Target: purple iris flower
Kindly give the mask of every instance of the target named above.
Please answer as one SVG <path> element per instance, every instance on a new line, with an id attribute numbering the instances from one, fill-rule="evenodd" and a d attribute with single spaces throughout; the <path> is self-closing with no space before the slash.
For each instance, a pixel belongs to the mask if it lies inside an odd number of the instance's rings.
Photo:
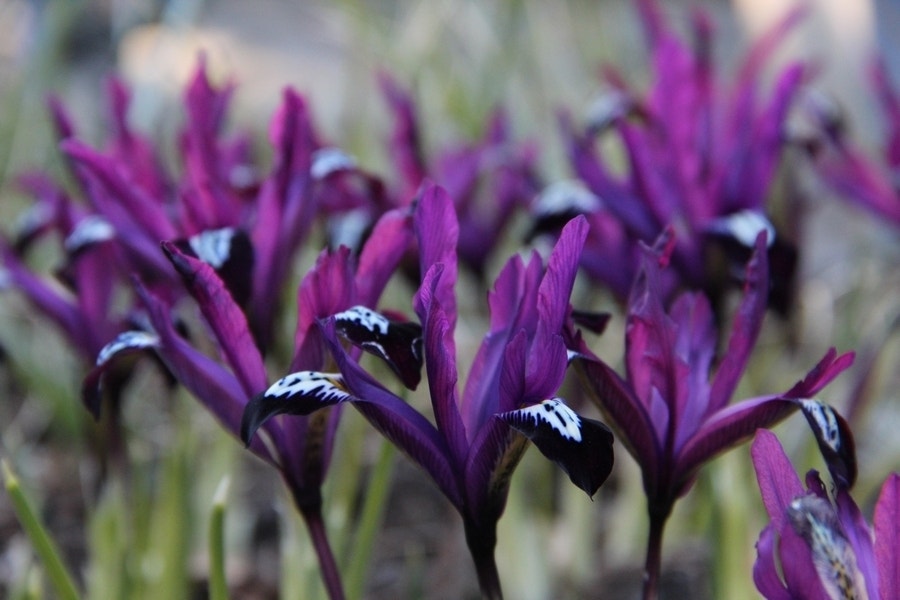
<path id="1" fill-rule="evenodd" d="M 561 114 L 560 121 L 571 165 L 584 188 L 553 189 L 541 194 L 533 206 L 537 230 L 552 232 L 559 216 L 591 215 L 592 228 L 582 259 L 586 272 L 605 284 L 617 298 L 626 299 L 635 275 L 640 269 L 639 242 L 650 244 L 669 226 L 675 233 L 676 246 L 672 256 L 671 291 L 681 288 L 702 289 L 716 302 L 721 294 L 723 276 L 712 257 L 722 253 L 731 271 L 724 279 L 741 273 L 759 231 L 767 230 L 773 285 L 769 293 L 772 306 L 784 312 L 789 305 L 795 250 L 772 225 L 766 205 L 785 145 L 783 132 L 786 115 L 808 71 L 802 64 L 791 64 L 781 71 L 768 98 L 761 93 L 762 68 L 802 13 L 792 11 L 779 25 L 752 47 L 731 87 L 717 80 L 712 57 L 712 25 L 704 14 L 697 11 L 691 23 L 692 39 L 686 43 L 665 23 L 654 0 L 641 0 L 638 5 L 650 48 L 653 77 L 650 89 L 643 95 L 630 88 L 623 77 L 611 68 L 604 70 L 610 91 L 591 108 L 585 127 L 579 128 L 568 114 Z M 595 143 L 597 135 L 617 133 L 623 148 L 628 172 L 619 176 L 615 167 L 621 156 L 610 156 Z M 610 256 L 615 257 L 615 268 L 610 267 Z"/>
<path id="2" fill-rule="evenodd" d="M 643 265 L 629 300 L 626 330 L 625 378 L 583 346 L 577 362 L 590 392 L 618 437 L 641 466 L 650 524 L 644 597 L 655 597 L 663 529 L 676 501 L 689 490 L 701 465 L 749 438 L 757 428 L 770 427 L 796 410 L 800 399 L 811 397 L 852 363 L 852 353 L 837 357 L 833 348 L 805 378 L 783 394 L 768 395 L 729 404 L 755 344 L 765 312 L 768 283 L 765 232 L 756 239 L 754 254 L 746 269 L 744 294 L 735 316 L 727 348 L 720 358 L 715 357 L 718 337 L 710 303 L 702 293 L 683 293 L 667 309 L 664 303 L 663 266 L 668 264 L 672 243 L 654 251 L 646 248 Z"/>
<path id="3" fill-rule="evenodd" d="M 458 223 L 451 199 L 442 188 L 428 184 L 417 202 L 414 220 L 420 255 L 421 285 L 413 303 L 423 329 L 417 352 L 424 358 L 433 414 L 433 423 L 360 367 L 340 344 L 339 335 L 382 356 L 396 356 L 387 349 L 393 324 L 374 312 L 341 313 L 321 323 L 341 374 L 300 372 L 289 374 L 251 402 L 245 415 L 245 442 L 254 441 L 254 429 L 273 413 L 310 414 L 324 407 L 350 402 L 379 430 L 425 470 L 463 518 L 467 540 L 485 597 L 497 598 L 502 593 L 494 559 L 497 523 L 505 507 L 510 477 L 530 439 L 542 453 L 562 467 L 575 484 L 592 496 L 609 474 L 613 464 L 612 435 L 602 423 L 578 416 L 554 395 L 564 379 L 568 357 L 564 336 L 569 336 L 570 295 L 587 226 L 580 217 L 564 229 L 546 267 L 536 253 L 527 262 L 517 256 L 507 263 L 488 298 L 491 311 L 490 330 L 476 355 L 463 394 L 459 396 L 455 338 Z"/>
<path id="4" fill-rule="evenodd" d="M 336 149 L 322 148 L 303 97 L 287 89 L 272 123 L 270 133 L 275 161 L 270 172 L 261 178 L 251 158 L 248 136 L 226 137 L 223 132 L 233 85 L 216 86 L 210 83 L 203 58 L 183 94 L 187 117 L 177 145 L 183 169 L 176 177 L 162 169 L 156 147 L 127 123 L 130 93 L 118 79 L 108 83 L 110 137 L 99 151 L 81 141 L 63 105 L 55 99 L 49 103 L 63 151 L 83 201 L 71 195 L 43 175 L 23 176 L 22 185 L 36 200 L 15 239 L 0 240 L 6 284 L 17 287 L 40 310 L 58 324 L 74 347 L 92 362 L 107 342 L 136 325 L 135 298 L 116 313 L 111 298 L 131 288 L 130 278 L 134 273 L 156 294 L 172 302 L 185 293 L 178 277 L 158 247 L 161 240 L 171 240 L 183 251 L 212 266 L 249 319 L 254 338 L 263 350 L 268 347 L 281 293 L 296 254 L 318 218 L 366 209 L 366 230 L 389 207 L 380 181 L 346 160 L 335 160 Z M 42 241 L 63 240 L 62 288 L 28 269 L 26 253 Z M 101 399 L 90 393 L 84 397 L 90 412 L 99 417 Z M 114 395 L 113 376 L 108 373 L 106 391 Z M 335 235 L 339 241 L 350 241 L 345 228 Z M 357 249 L 362 239 L 360 231 L 354 238 Z"/>
<path id="5" fill-rule="evenodd" d="M 888 73 L 883 61 L 878 60 L 871 65 L 870 75 L 885 117 L 884 129 L 887 133 L 880 161 L 874 161 L 850 139 L 837 106 L 823 95 L 808 95 L 807 109 L 818 126 L 817 138 L 807 141 L 814 157 L 819 174 L 828 185 L 846 199 L 863 207 L 878 217 L 886 220 L 896 227 L 900 227 L 900 189 L 897 174 L 900 169 L 900 98 L 891 84 Z"/>
<path id="6" fill-rule="evenodd" d="M 771 521 L 761 533 L 757 545 L 758 557 L 752 573 L 756 587 L 769 600 L 857 598 L 885 600 L 900 596 L 900 529 L 897 525 L 900 514 L 900 474 L 894 473 L 885 480 L 875 506 L 873 526 L 868 524 L 849 492 L 852 481 L 834 473 L 846 470 L 841 461 L 824 453 L 834 481 L 833 492 L 829 494 L 817 471 L 809 470 L 804 487 L 775 435 L 768 431 L 759 430 L 753 442 L 751 452 L 763 501 Z M 845 454 L 852 453 L 852 441 L 837 414 L 823 412 L 826 446 L 851 445 Z"/>
<path id="7" fill-rule="evenodd" d="M 484 138 L 478 142 L 445 148 L 430 160 L 426 155 L 414 102 L 410 94 L 386 74 L 381 74 L 380 83 L 394 116 L 394 127 L 389 146 L 396 170 L 401 178 L 399 194 L 402 202 L 415 197 L 425 179 L 433 180 L 445 188 L 454 201 L 460 225 L 458 245 L 460 260 L 478 276 L 483 276 L 486 263 L 516 209 L 527 206 L 540 188 L 540 179 L 536 171 L 537 149 L 534 143 L 515 143 L 511 138 L 509 120 L 504 110 L 498 109 L 491 114 L 485 128 Z"/>
<path id="8" fill-rule="evenodd" d="M 305 100 L 289 88 L 272 122 L 270 135 L 275 157 L 271 172 L 261 179 L 250 157 L 250 144 L 245 135 L 227 139 L 222 133 L 233 86 L 216 87 L 211 84 L 202 59 L 184 94 L 187 119 L 179 138 L 180 158 L 184 168 L 177 183 L 157 184 L 174 179 L 150 169 L 147 144 L 124 123 L 128 97 L 121 85 L 114 88 L 113 101 L 119 137 L 133 142 L 115 141 L 106 152 L 99 151 L 71 136 L 61 143 L 93 211 L 110 224 L 125 257 L 125 274 L 138 273 L 149 286 L 158 281 L 176 283 L 170 266 L 158 249 L 160 240 L 178 240 L 182 248 L 212 265 L 248 314 L 255 337 L 262 348 L 267 346 L 280 292 L 291 262 L 317 215 L 311 172 L 313 155 L 319 144 Z"/>
<path id="9" fill-rule="evenodd" d="M 162 247 L 198 306 L 225 364 L 206 356 L 175 330 L 169 304 L 137 284 L 148 313 L 149 328 L 124 332 L 100 352 L 96 369 L 88 376 L 86 387 L 101 385 L 109 368 L 122 356 L 152 349 L 179 381 L 235 436 L 240 437 L 242 417 L 249 400 L 269 387 L 264 361 L 252 335 L 248 319 L 212 266 L 181 250 L 178 244 L 166 241 Z M 392 273 L 412 242 L 411 219 L 406 208 L 386 213 L 375 226 L 374 232 L 356 259 L 346 247 L 334 252 L 325 251 L 301 283 L 298 296 L 298 319 L 291 370 L 321 371 L 326 365 L 329 350 L 318 325 L 319 319 L 351 309 L 375 306 Z M 255 455 L 278 469 L 310 531 L 328 591 L 333 598 L 343 597 L 338 571 L 323 529 L 321 487 L 331 456 L 341 406 L 304 418 L 270 420 L 263 426 L 270 443 L 257 436 L 248 446 Z"/>

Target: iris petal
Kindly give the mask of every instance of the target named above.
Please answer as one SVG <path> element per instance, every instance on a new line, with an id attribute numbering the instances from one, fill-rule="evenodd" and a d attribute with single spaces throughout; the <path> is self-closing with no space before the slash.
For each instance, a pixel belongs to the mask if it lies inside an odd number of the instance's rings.
<path id="1" fill-rule="evenodd" d="M 345 401 L 355 399 L 347 390 L 340 375 L 311 371 L 300 371 L 286 376 L 278 380 L 262 393 L 252 398 L 245 407 L 241 423 L 240 436 L 243 442 L 248 446 L 256 431 L 271 417 L 282 414 L 307 415 L 319 409 Z"/>
<path id="2" fill-rule="evenodd" d="M 355 306 L 334 316 L 337 330 L 346 339 L 365 350 L 383 359 L 399 377 L 407 388 L 415 389 L 420 381 L 423 361 L 422 339 L 422 327 L 416 323 L 392 321 L 381 314 L 361 306 Z"/>
<path id="3" fill-rule="evenodd" d="M 569 408 L 559 398 L 552 398 L 522 409 L 499 414 L 499 418 L 531 440 L 542 454 L 565 470 L 572 482 L 592 497 L 610 474 L 614 463 L 613 436 L 608 427 L 598 421 L 581 417 Z"/>
<path id="4" fill-rule="evenodd" d="M 857 469 L 854 440 L 849 425 L 844 418 L 831 407 L 817 400 L 801 399 L 800 406 L 802 411 L 815 435 L 820 451 L 825 459 L 832 477 L 838 486 L 847 489 L 854 485 L 857 475 Z"/>

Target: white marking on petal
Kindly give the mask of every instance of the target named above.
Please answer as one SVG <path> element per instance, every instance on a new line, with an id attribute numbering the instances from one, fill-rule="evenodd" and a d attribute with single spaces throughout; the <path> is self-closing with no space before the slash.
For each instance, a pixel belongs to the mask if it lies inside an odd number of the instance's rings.
<path id="1" fill-rule="evenodd" d="M 347 400 L 352 397 L 343 386 L 343 379 L 341 375 L 310 371 L 299 371 L 286 376 L 277 381 L 265 391 L 264 396 L 268 398 L 290 397 L 299 395 L 304 396 L 312 396 L 324 402 Z"/>
<path id="2" fill-rule="evenodd" d="M 115 230 L 111 223 L 104 218 L 98 215 L 90 215 L 79 221 L 70 234 L 64 241 L 64 247 L 66 251 L 71 253 L 91 244 L 109 240 L 115 238 Z"/>
<path id="3" fill-rule="evenodd" d="M 389 320 L 382 315 L 363 306 L 357 305 L 334 316 L 337 322 L 348 321 L 359 325 L 370 331 L 375 331 L 382 335 L 387 335 L 390 324 Z"/>
<path id="4" fill-rule="evenodd" d="M 0 266 L 0 291 L 4 291 L 9 289 L 12 287 L 13 281 L 12 277 L 9 271 L 5 267 Z"/>
<path id="5" fill-rule="evenodd" d="M 204 231 L 189 238 L 188 242 L 191 248 L 200 259 L 211 266 L 215 269 L 219 269 L 230 257 L 232 240 L 236 231 L 232 228 L 221 228 L 223 229 L 210 230 Z"/>
<path id="6" fill-rule="evenodd" d="M 531 417 L 539 425 L 541 421 L 547 424 L 563 437 L 578 442 L 582 441 L 581 428 L 581 421 L 578 415 L 557 398 L 543 400 L 538 404 L 517 411 L 524 417 Z"/>
<path id="7" fill-rule="evenodd" d="M 579 181 L 573 180 L 563 180 L 552 183 L 543 189 L 534 202 L 533 209 L 535 216 L 542 217 L 570 212 L 576 212 L 582 214 L 594 213 L 602 207 L 602 201 Z"/>
<path id="8" fill-rule="evenodd" d="M 752 248 L 759 233 L 763 230 L 767 232 L 766 247 L 771 247 L 775 240 L 775 230 L 773 225 L 760 211 L 746 209 L 715 220 L 710 228 L 711 231 L 730 235 L 744 247 Z"/>
<path id="9" fill-rule="evenodd" d="M 25 236 L 30 234 L 45 225 L 49 223 L 53 215 L 49 206 L 44 203 L 40 203 L 32 205 L 17 217 L 13 229 L 19 236 Z"/>
<path id="10" fill-rule="evenodd" d="M 257 179 L 257 170 L 253 165 L 247 164 L 240 164 L 235 166 L 229 171 L 228 176 L 229 184 L 238 189 L 246 188 L 254 184 Z"/>
<path id="11" fill-rule="evenodd" d="M 314 179 L 322 179 L 335 172 L 342 170 L 347 170 L 356 168 L 357 164 L 356 159 L 339 148 L 335 147 L 326 147 L 315 151 L 312 156 L 311 174 Z"/>
<path id="12" fill-rule="evenodd" d="M 868 598 L 863 576 L 858 566 L 855 554 L 842 529 L 833 507 L 825 500 L 814 495 L 799 497 L 792 501 L 788 508 L 788 514 L 792 527 L 804 540 L 810 548 L 814 564 L 820 580 L 830 597 L 863 600 Z"/>
<path id="13" fill-rule="evenodd" d="M 344 213 L 329 220 L 328 224 L 329 232 L 329 237 L 331 241 L 332 247 L 336 248 L 343 245 L 353 250 L 360 248 L 363 235 L 370 223 L 369 211 L 359 208 Z"/>
<path id="14" fill-rule="evenodd" d="M 113 340 L 103 347 L 98 354 L 95 365 L 100 366 L 106 363 L 116 354 L 127 349 L 141 349 L 159 346 L 159 337 L 155 334 L 142 331 L 127 331 L 120 334 Z"/>
<path id="15" fill-rule="evenodd" d="M 589 127 L 598 130 L 604 129 L 615 120 L 625 115 L 631 109 L 632 101 L 630 97 L 624 92 L 617 90 L 612 90 L 598 96 L 589 106 L 586 112 L 586 120 Z"/>
<path id="16" fill-rule="evenodd" d="M 805 413 L 813 419 L 821 435 L 821 439 L 836 453 L 840 452 L 841 439 L 838 421 L 832 408 L 817 400 L 811 399 L 801 399 L 801 404 Z"/>

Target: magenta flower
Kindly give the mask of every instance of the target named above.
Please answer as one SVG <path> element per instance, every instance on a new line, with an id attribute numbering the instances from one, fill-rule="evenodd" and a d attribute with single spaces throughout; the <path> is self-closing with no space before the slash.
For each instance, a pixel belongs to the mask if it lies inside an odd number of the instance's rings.
<path id="1" fill-rule="evenodd" d="M 650 523 L 644 597 L 655 597 L 663 529 L 676 500 L 688 492 L 700 467 L 712 458 L 748 439 L 757 428 L 771 427 L 797 409 L 800 399 L 812 397 L 853 361 L 852 353 L 836 357 L 833 348 L 807 376 L 787 392 L 729 403 L 756 343 L 766 306 L 768 276 L 765 232 L 756 239 L 755 251 L 746 271 L 744 296 L 737 311 L 727 348 L 720 359 L 716 360 L 717 333 L 709 300 L 699 292 L 679 295 L 667 312 L 663 301 L 662 276 L 672 246 L 656 251 L 645 250 L 643 266 L 629 300 L 626 333 L 625 378 L 585 348 L 577 363 L 582 370 L 589 390 L 617 435 L 641 467 Z M 709 377 L 716 361 L 719 367 Z"/>
<path id="2" fill-rule="evenodd" d="M 769 600 L 856 598 L 887 600 L 900 596 L 900 529 L 896 526 L 900 515 L 900 474 L 891 474 L 884 483 L 875 506 L 873 526 L 869 525 L 849 493 L 850 482 L 835 477 L 831 498 L 816 470 L 807 473 L 805 489 L 775 435 L 760 429 L 753 442 L 751 452 L 763 501 L 771 521 L 761 533 L 757 545 L 758 557 L 753 570 L 754 581 L 760 593 Z M 837 421 L 832 421 L 831 442 L 852 446 L 852 439 L 838 433 Z M 825 455 L 829 468 L 834 472 L 836 460 Z M 837 470 L 843 469 L 838 460 Z"/>
<path id="3" fill-rule="evenodd" d="M 264 392 L 269 386 L 263 359 L 251 332 L 248 319 L 212 266 L 182 251 L 175 243 L 165 242 L 163 248 L 194 299 L 211 331 L 225 364 L 212 359 L 198 350 L 176 331 L 168 304 L 138 284 L 147 311 L 150 329 L 123 333 L 100 352 L 97 365 L 84 384 L 90 390 L 102 384 L 104 376 L 115 361 L 125 355 L 152 349 L 178 380 L 236 437 L 241 437 L 241 420 L 250 399 Z M 411 221 L 405 208 L 384 215 L 356 261 L 347 248 L 323 253 L 301 284 L 298 296 L 298 321 L 291 370 L 321 371 L 326 365 L 328 348 L 317 324 L 319 319 L 356 307 L 375 306 L 389 278 L 412 241 Z M 297 507 L 307 524 L 319 557 L 323 579 L 332 598 L 342 597 L 339 574 L 325 535 L 322 513 L 321 487 L 331 456 L 341 406 L 313 417 L 270 420 L 262 426 L 272 443 L 267 445 L 258 436 L 248 444 L 250 450 L 281 473 Z"/>
<path id="4" fill-rule="evenodd" d="M 130 98 L 127 88 L 117 80 L 109 81 L 110 136 L 100 151 L 79 140 L 74 125 L 60 102 L 51 100 L 51 111 L 62 147 L 84 202 L 80 202 L 42 175 L 23 176 L 22 185 L 36 200 L 15 239 L 0 241 L 6 284 L 18 288 L 41 311 L 60 326 L 70 343 L 89 361 L 93 361 L 107 342 L 136 325 L 137 309 L 127 302 L 118 313 L 111 299 L 124 290 L 132 295 L 130 279 L 135 273 L 152 292 L 171 302 L 184 295 L 183 285 L 158 245 L 163 240 L 172 241 L 182 252 L 210 264 L 248 318 L 256 343 L 266 350 L 283 288 L 288 279 L 293 259 L 320 215 L 337 216 L 364 209 L 366 231 L 389 205 L 380 180 L 360 170 L 337 149 L 320 147 L 305 100 L 288 88 L 270 127 L 275 161 L 270 173 L 261 177 L 251 159 L 247 136 L 226 137 L 223 132 L 232 85 L 217 87 L 210 82 L 202 59 L 183 95 L 187 117 L 179 138 L 179 156 L 184 169 L 175 177 L 162 169 L 155 145 L 130 127 L 126 119 Z M 38 242 L 63 240 L 62 288 L 28 269 L 26 252 Z M 333 233 L 336 241 L 352 241 L 359 249 L 363 231 L 350 235 L 346 222 Z M 86 387 L 85 402 L 94 416 L 99 416 L 100 400 L 92 384 Z M 116 397 L 114 378 L 107 372 L 107 393 Z"/>
<path id="5" fill-rule="evenodd" d="M 568 115 L 562 115 L 561 124 L 572 168 L 594 199 L 574 201 L 576 193 L 549 203 L 539 200 L 534 207 L 539 226 L 553 215 L 578 213 L 591 215 L 592 230 L 581 261 L 588 271 L 624 301 L 640 265 L 639 242 L 650 244 L 670 225 L 677 241 L 672 256 L 671 291 L 681 288 L 702 289 L 716 302 L 722 288 L 721 277 L 710 269 L 709 253 L 714 243 L 722 242 L 734 275 L 739 275 L 751 252 L 758 231 L 767 230 L 773 286 L 770 290 L 770 304 L 783 311 L 788 307 L 796 253 L 771 224 L 766 204 L 785 144 L 784 126 L 786 115 L 807 72 L 802 64 L 791 64 L 780 73 L 768 98 L 761 94 L 761 71 L 778 44 L 801 16 L 796 10 L 751 48 L 732 86 L 719 81 L 713 68 L 711 24 L 703 13 L 694 13 L 691 41 L 683 42 L 665 22 L 655 1 L 641 0 L 638 5 L 650 47 L 653 78 L 650 89 L 642 95 L 630 88 L 621 74 L 606 68 L 606 82 L 612 90 L 593 107 L 583 130 L 579 130 Z M 620 156 L 608 157 L 594 141 L 598 134 L 617 133 L 626 153 L 627 173 L 619 177 L 612 165 Z M 609 267 L 610 256 L 615 257 L 615 269 Z"/>
<path id="6" fill-rule="evenodd" d="M 880 60 L 873 63 L 870 73 L 873 84 L 884 113 L 887 134 L 879 161 L 873 161 L 848 136 L 835 106 L 820 96 L 810 96 L 808 104 L 809 112 L 819 125 L 819 135 L 810 146 L 820 175 L 829 186 L 849 201 L 859 205 L 878 217 L 900 228 L 900 190 L 896 174 L 900 168 L 900 98 L 892 86 L 884 63 Z"/>
<path id="7" fill-rule="evenodd" d="M 530 439 L 542 453 L 563 468 L 575 484 L 592 496 L 610 473 L 613 464 L 612 435 L 602 423 L 578 416 L 554 395 L 563 379 L 568 360 L 563 335 L 568 333 L 569 300 L 587 224 L 580 218 L 564 229 L 545 269 L 536 254 L 527 263 L 518 257 L 511 259 L 501 273 L 489 298 L 491 313 L 490 330 L 477 353 L 461 397 L 457 388 L 458 378 L 454 332 L 456 321 L 457 236 L 459 229 L 451 201 L 444 189 L 427 185 L 415 209 L 415 229 L 419 246 L 422 281 L 414 303 L 423 331 L 420 349 L 424 356 L 433 414 L 433 423 L 353 362 L 336 338 L 339 334 L 382 355 L 395 325 L 376 313 L 339 314 L 322 323 L 341 374 L 293 372 L 250 402 L 245 413 L 245 442 L 255 441 L 254 429 L 273 413 L 308 414 L 322 408 L 350 402 L 389 439 L 419 464 L 430 476 L 463 518 L 467 539 L 484 596 L 494 598 L 501 595 L 494 557 L 497 523 L 505 507 L 510 478 Z"/>
<path id="8" fill-rule="evenodd" d="M 430 179 L 443 186 L 454 201 L 460 225 L 458 251 L 463 264 L 479 276 L 483 276 L 485 265 L 516 209 L 527 206 L 540 188 L 539 177 L 536 172 L 537 149 L 533 144 L 512 142 L 507 114 L 501 109 L 495 110 L 486 124 L 484 138 L 477 142 L 444 148 L 430 160 L 426 155 L 414 102 L 410 94 L 386 74 L 381 74 L 380 83 L 394 116 L 394 127 L 390 141 L 391 155 L 400 178 L 400 200 L 405 202 L 417 195 L 424 180 Z"/>

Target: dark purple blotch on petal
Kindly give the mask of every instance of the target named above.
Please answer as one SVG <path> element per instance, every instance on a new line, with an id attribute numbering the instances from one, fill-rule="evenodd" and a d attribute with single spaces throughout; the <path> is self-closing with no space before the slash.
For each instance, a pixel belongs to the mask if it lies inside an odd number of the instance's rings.
<path id="1" fill-rule="evenodd" d="M 182 252 L 199 259 L 211 266 L 222 280 L 237 304 L 245 308 L 252 294 L 252 279 L 254 259 L 254 249 L 248 233 L 240 229 L 230 227 L 203 231 L 190 237 L 173 242 Z"/>
<path id="2" fill-rule="evenodd" d="M 423 345 L 422 328 L 418 323 L 394 321 L 377 312 L 362 306 L 355 306 L 347 310 L 334 315 L 337 331 L 345 338 L 362 349 L 383 359 L 398 376 L 406 387 L 412 390 L 416 389 L 421 378 L 421 370 L 423 363 Z"/>
<path id="3" fill-rule="evenodd" d="M 857 475 L 857 468 L 855 452 L 855 443 L 849 425 L 845 419 L 831 407 L 817 400 L 803 399 L 800 403 L 801 409 L 815 435 L 818 446 L 826 462 L 833 480 L 838 487 L 848 489 L 854 485 Z"/>
<path id="4" fill-rule="evenodd" d="M 531 440 L 542 454 L 562 468 L 569 476 L 573 483 L 592 497 L 610 474 L 614 463 L 613 436 L 609 428 L 601 422 L 579 416 L 556 397 L 531 406 L 497 415 L 502 420 Z"/>

